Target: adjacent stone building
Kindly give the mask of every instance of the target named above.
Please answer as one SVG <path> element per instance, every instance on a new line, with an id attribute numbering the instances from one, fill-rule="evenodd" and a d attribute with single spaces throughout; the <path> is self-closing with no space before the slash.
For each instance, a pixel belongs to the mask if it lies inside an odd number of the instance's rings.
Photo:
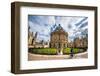
<path id="1" fill-rule="evenodd" d="M 88 41 L 86 37 L 82 38 L 75 38 L 73 43 L 74 45 L 74 47 L 81 48 L 87 48 L 88 44 Z"/>
<path id="2" fill-rule="evenodd" d="M 28 41 L 28 45 L 32 45 L 33 36 L 33 32 L 30 32 L 29 29 L 30 31 L 30 27 L 28 27 Z"/>
<path id="3" fill-rule="evenodd" d="M 30 27 L 28 29 L 28 45 L 30 46 L 31 45 L 35 46 L 37 36 L 37 32 L 34 34 L 32 34 L 34 33 L 29 31 Z"/>
<path id="4" fill-rule="evenodd" d="M 68 46 L 69 48 L 73 48 L 74 46 L 74 45 L 73 41 L 69 42 L 68 41 Z"/>
<path id="5" fill-rule="evenodd" d="M 35 39 L 37 39 L 38 32 L 34 33 L 29 31 L 30 30 L 30 26 L 28 29 L 28 47 L 31 48 L 48 48 L 49 46 L 49 42 L 44 42 L 43 40 L 39 42 Z"/>

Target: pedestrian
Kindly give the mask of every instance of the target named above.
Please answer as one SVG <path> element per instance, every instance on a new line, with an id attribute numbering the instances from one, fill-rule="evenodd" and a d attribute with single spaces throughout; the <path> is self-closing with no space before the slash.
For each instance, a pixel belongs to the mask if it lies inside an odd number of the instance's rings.
<path id="1" fill-rule="evenodd" d="M 70 53 L 70 57 L 73 58 L 73 53 L 74 55 L 73 51 L 73 48 L 71 48 Z"/>

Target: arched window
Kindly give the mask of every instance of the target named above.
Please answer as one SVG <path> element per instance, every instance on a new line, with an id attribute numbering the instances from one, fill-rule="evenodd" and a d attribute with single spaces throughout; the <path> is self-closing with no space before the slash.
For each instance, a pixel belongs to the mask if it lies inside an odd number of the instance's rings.
<path id="1" fill-rule="evenodd" d="M 64 48 L 66 48 L 66 44 L 64 44 Z"/>

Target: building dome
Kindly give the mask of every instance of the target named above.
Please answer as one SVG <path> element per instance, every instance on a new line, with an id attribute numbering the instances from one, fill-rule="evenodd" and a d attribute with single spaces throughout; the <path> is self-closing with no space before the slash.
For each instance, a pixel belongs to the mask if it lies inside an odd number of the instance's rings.
<path id="1" fill-rule="evenodd" d="M 56 28 L 52 33 L 51 31 L 51 35 L 56 34 L 66 34 L 64 35 L 68 36 L 68 33 L 64 30 L 60 24 L 59 24 L 57 28 L 56 26 Z"/>

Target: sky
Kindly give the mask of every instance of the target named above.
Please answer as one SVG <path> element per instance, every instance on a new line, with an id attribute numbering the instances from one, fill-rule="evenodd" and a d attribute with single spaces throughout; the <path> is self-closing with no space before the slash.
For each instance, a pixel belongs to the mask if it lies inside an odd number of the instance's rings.
<path id="1" fill-rule="evenodd" d="M 78 16 L 49 16 L 49 15 L 47 16 L 43 15 L 45 16 L 40 15 L 42 16 L 38 15 L 28 15 L 28 25 L 30 28 L 29 32 L 30 31 L 33 32 L 34 35 L 37 31 L 38 35 L 37 33 L 37 41 L 41 41 L 42 40 L 46 41 L 50 41 L 50 33 L 54 31 L 59 24 L 60 24 L 65 31 L 68 32 L 68 38 L 69 42 L 74 40 L 75 38 L 79 37 L 81 37 L 79 38 L 84 37 L 84 35 L 88 33 L 88 17 Z"/>

